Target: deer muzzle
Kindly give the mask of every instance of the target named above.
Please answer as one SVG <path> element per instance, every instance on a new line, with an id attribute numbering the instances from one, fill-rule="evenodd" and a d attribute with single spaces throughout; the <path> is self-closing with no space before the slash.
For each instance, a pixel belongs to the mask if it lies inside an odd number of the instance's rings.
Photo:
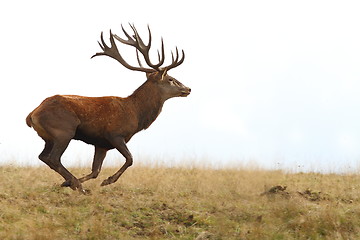
<path id="1" fill-rule="evenodd" d="M 185 87 L 184 90 L 181 91 L 180 97 L 186 97 L 191 93 L 191 89 L 187 87 Z"/>

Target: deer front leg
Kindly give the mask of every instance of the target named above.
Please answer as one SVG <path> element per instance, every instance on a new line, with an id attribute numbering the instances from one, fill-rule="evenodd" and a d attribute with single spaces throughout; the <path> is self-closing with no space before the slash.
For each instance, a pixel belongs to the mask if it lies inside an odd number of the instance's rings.
<path id="1" fill-rule="evenodd" d="M 108 150 L 106 149 L 95 146 L 95 152 L 92 167 L 92 172 L 89 174 L 79 179 L 79 180 L 81 183 L 86 181 L 97 177 L 101 170 L 102 164 Z"/>
<path id="2" fill-rule="evenodd" d="M 124 165 L 113 175 L 106 179 L 102 182 L 101 186 L 105 186 L 106 185 L 111 184 L 117 181 L 127 168 L 131 166 L 133 162 L 133 158 L 131 154 L 126 145 L 125 141 L 123 137 L 116 137 L 112 139 L 111 142 L 116 149 L 125 157 L 126 161 Z"/>

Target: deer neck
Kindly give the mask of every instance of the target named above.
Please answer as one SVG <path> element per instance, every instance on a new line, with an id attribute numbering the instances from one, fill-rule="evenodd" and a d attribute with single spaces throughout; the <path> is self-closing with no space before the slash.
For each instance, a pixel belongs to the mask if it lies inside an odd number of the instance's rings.
<path id="1" fill-rule="evenodd" d="M 165 99 L 162 98 L 161 90 L 155 85 L 157 84 L 150 81 L 147 81 L 142 85 L 136 90 L 135 90 L 133 94 L 128 97 L 130 101 L 134 104 L 138 118 L 138 131 L 148 128 L 155 120 L 160 113 L 162 109 Z"/>

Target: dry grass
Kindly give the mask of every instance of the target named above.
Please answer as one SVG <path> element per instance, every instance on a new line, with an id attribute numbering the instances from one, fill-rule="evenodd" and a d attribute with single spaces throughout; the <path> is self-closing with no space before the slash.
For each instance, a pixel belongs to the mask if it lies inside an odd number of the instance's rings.
<path id="1" fill-rule="evenodd" d="M 58 186 L 63 180 L 47 167 L 29 168 L 0 167 L 0 239 L 199 239 L 360 239 L 360 175 L 289 174 L 279 171 L 243 170 L 227 170 L 156 168 L 132 167 L 124 174 L 117 183 L 104 187 L 99 187 L 100 182 L 113 173 L 116 169 L 104 169 L 99 178 L 85 183 L 83 187 L 91 189 L 91 194 L 86 196 Z M 88 169 L 71 169 L 78 176 L 88 173 Z"/>

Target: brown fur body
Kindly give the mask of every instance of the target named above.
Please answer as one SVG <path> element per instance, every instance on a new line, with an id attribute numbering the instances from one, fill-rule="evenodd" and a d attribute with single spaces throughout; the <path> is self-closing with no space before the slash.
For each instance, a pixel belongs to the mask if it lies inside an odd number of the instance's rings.
<path id="1" fill-rule="evenodd" d="M 88 97 L 72 95 L 55 95 L 44 100 L 39 107 L 29 114 L 26 120 L 28 126 L 34 128 L 42 139 L 50 141 L 53 137 L 46 128 L 50 127 L 55 128 L 67 129 L 73 134 L 72 139 L 80 140 L 92 145 L 108 149 L 109 150 L 115 148 L 108 140 L 110 135 L 119 134 L 128 142 L 134 134 L 144 129 L 148 128 L 160 113 L 164 102 L 157 94 L 150 94 L 151 88 L 147 82 L 130 96 L 126 98 L 112 96 L 106 97 Z"/>

